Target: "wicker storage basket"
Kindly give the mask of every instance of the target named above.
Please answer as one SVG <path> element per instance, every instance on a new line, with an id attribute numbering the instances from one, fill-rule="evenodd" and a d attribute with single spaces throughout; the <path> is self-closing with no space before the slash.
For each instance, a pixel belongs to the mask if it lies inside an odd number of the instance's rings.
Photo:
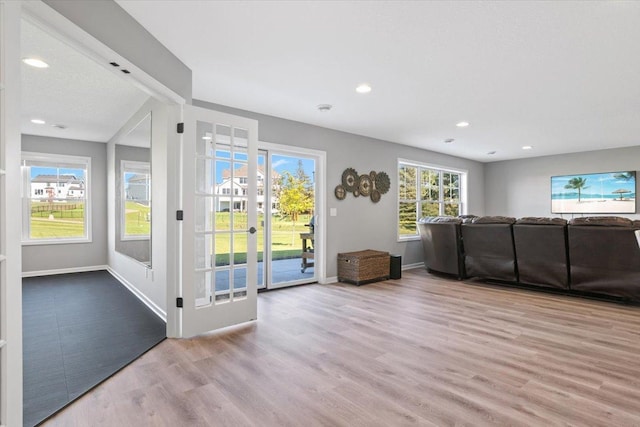
<path id="1" fill-rule="evenodd" d="M 343 253 L 338 253 L 338 280 L 359 285 L 388 279 L 390 270 L 390 260 L 389 253 L 380 251 L 370 250 L 364 250 L 355 252 Z"/>

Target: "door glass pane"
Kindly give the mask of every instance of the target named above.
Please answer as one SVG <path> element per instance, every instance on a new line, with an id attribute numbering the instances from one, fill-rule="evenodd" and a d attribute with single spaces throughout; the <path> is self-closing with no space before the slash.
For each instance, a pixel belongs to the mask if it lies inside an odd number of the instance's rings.
<path id="1" fill-rule="evenodd" d="M 213 125 L 209 123 L 198 121 L 196 125 L 197 129 L 196 130 L 197 134 L 196 139 L 196 156 L 204 156 L 213 157 Z"/>
<path id="2" fill-rule="evenodd" d="M 230 126 L 222 124 L 216 124 L 215 129 L 215 139 L 218 144 L 230 145 L 231 141 L 230 140 L 231 130 Z"/>
<path id="3" fill-rule="evenodd" d="M 215 293 L 215 303 L 226 302 L 230 299 L 230 271 L 227 269 L 223 270 L 216 270 Z"/>
<path id="4" fill-rule="evenodd" d="M 196 307 L 199 307 L 211 304 L 212 289 L 213 271 L 207 271 L 205 272 L 195 272 L 195 295 Z"/>
<path id="5" fill-rule="evenodd" d="M 196 192 L 200 194 L 213 194 L 215 189 L 215 175 L 214 161 L 206 158 L 197 158 L 195 167 L 196 169 Z"/>
<path id="6" fill-rule="evenodd" d="M 315 249 L 314 221 L 315 209 L 315 174 L 316 165 L 314 159 L 301 156 L 292 156 L 273 154 L 271 158 L 271 183 L 272 190 L 270 204 L 272 208 L 271 213 L 271 285 L 280 285 L 284 283 L 304 280 L 313 281 L 316 276 L 314 267 Z"/>
<path id="7" fill-rule="evenodd" d="M 216 229 L 221 230 L 230 230 L 230 217 L 229 212 L 233 210 L 232 181 L 230 162 L 221 160 L 216 160 L 216 187 L 215 191 L 216 197 L 216 211 L 218 213 L 216 220 Z M 226 151 L 218 150 L 217 153 L 229 153 Z"/>
<path id="8" fill-rule="evenodd" d="M 266 158 L 266 152 L 260 152 L 257 159 L 258 163 L 257 172 L 257 208 L 258 212 L 257 219 L 257 245 L 258 269 L 257 273 L 258 281 L 258 288 L 264 288 L 265 286 L 266 269 L 264 268 L 265 238 L 265 223 L 266 219 L 265 214 L 267 210 L 266 202 L 267 204 L 265 183 L 267 179 L 265 166 Z"/>
<path id="9" fill-rule="evenodd" d="M 211 197 L 196 197 L 195 220 L 195 226 L 197 232 L 208 232 L 213 230 L 214 218 L 215 218 L 214 211 L 214 199 Z"/>
<path id="10" fill-rule="evenodd" d="M 247 246 L 248 232 L 242 232 L 238 233 L 233 233 L 233 251 L 234 255 L 233 260 L 233 264 L 238 265 L 247 263 Z"/>
<path id="11" fill-rule="evenodd" d="M 233 294 L 234 299 L 246 297 L 247 275 L 247 267 L 241 267 L 239 268 L 233 268 L 233 281 L 234 285 Z"/>
<path id="12" fill-rule="evenodd" d="M 212 264 L 213 250 L 213 236 L 208 234 L 196 234 L 195 239 L 195 264 L 196 269 L 205 269 L 212 268 Z"/>
<path id="13" fill-rule="evenodd" d="M 234 127 L 233 132 L 234 137 L 233 142 L 234 147 L 247 147 L 248 145 L 248 131 L 245 129 L 239 128 L 235 128 Z"/>
<path id="14" fill-rule="evenodd" d="M 231 238 L 231 233 L 216 233 L 215 236 L 216 251 L 215 258 L 215 266 L 218 267 L 222 266 L 226 266 L 230 264 L 229 256 L 230 252 Z"/>

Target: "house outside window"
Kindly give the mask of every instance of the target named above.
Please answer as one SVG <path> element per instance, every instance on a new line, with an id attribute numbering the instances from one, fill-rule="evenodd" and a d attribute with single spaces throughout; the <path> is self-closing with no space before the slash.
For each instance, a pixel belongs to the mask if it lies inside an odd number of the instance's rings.
<path id="1" fill-rule="evenodd" d="M 466 182 L 467 172 L 438 166 L 418 163 L 406 160 L 398 160 L 398 240 L 408 240 L 418 238 L 417 221 L 423 216 L 456 216 L 466 213 Z"/>
<path id="2" fill-rule="evenodd" d="M 23 223 L 22 238 L 24 244 L 84 243 L 91 242 L 89 182 L 91 158 L 86 157 L 63 155 L 22 152 L 22 183 Z"/>

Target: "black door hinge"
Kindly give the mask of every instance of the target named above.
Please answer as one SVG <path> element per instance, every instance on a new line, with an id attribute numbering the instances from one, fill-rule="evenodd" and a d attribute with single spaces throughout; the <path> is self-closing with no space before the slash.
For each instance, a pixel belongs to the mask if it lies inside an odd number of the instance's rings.
<path id="1" fill-rule="evenodd" d="M 183 299 L 182 297 L 178 297 L 177 299 L 176 297 L 176 306 L 179 308 L 183 308 Z"/>
<path id="2" fill-rule="evenodd" d="M 177 124 L 177 133 L 180 134 L 184 133 L 184 123 L 182 122 Z"/>
<path id="3" fill-rule="evenodd" d="M 176 220 L 181 221 L 183 220 L 183 210 L 180 210 L 176 211 Z"/>

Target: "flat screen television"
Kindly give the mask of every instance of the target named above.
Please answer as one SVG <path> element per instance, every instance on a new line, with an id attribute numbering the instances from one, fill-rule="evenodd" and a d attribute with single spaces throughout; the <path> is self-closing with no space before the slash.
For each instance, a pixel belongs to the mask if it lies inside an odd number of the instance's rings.
<path id="1" fill-rule="evenodd" d="M 556 176 L 551 176 L 551 212 L 559 214 L 569 213 L 610 214 L 632 214 L 636 212 L 636 171 L 620 171 L 616 172 L 579 174 Z"/>

